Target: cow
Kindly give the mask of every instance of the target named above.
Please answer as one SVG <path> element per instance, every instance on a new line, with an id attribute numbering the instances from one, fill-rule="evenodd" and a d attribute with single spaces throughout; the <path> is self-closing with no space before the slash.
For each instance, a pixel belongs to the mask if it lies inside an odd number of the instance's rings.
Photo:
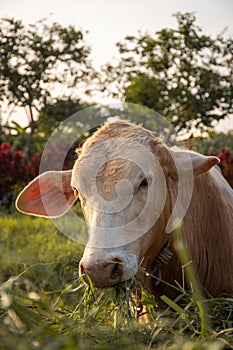
<path id="1" fill-rule="evenodd" d="M 182 267 L 175 246 L 174 233 L 178 224 L 181 226 L 185 243 L 196 273 L 204 291 L 214 297 L 222 295 L 232 295 L 233 287 L 233 191 L 222 176 L 218 167 L 219 159 L 214 156 L 208 156 L 182 149 L 169 147 L 151 131 L 127 121 L 119 120 L 108 123 L 97 130 L 77 151 L 78 157 L 72 170 L 64 171 L 50 171 L 43 173 L 33 180 L 19 195 L 16 201 L 16 208 L 22 212 L 33 215 L 49 217 L 57 217 L 63 215 L 79 198 L 88 229 L 89 239 L 79 266 L 79 273 L 88 275 L 96 287 L 111 287 L 135 277 L 140 280 L 148 291 L 154 295 L 156 301 L 160 304 L 160 296 L 164 294 L 173 299 L 177 294 L 176 289 L 172 287 L 175 283 L 182 284 Z"/>

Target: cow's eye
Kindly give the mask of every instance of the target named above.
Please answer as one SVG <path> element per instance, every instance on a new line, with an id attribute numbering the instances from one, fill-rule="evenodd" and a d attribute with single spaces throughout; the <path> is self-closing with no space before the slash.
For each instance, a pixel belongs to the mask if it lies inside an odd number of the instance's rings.
<path id="1" fill-rule="evenodd" d="M 145 188 L 148 187 L 148 182 L 147 178 L 145 178 L 141 181 L 140 186 L 141 188 Z"/>

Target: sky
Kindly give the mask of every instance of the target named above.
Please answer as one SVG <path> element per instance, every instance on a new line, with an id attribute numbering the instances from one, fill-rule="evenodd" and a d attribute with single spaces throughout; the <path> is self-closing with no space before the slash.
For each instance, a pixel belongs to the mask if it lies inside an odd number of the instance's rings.
<path id="1" fill-rule="evenodd" d="M 56 21 L 64 25 L 72 24 L 78 29 L 84 31 L 88 31 L 86 38 L 87 43 L 91 46 L 92 52 L 91 57 L 95 68 L 99 68 L 117 56 L 117 52 L 116 43 L 123 40 L 124 36 L 136 34 L 139 31 L 143 32 L 154 33 L 163 28 L 176 27 L 176 19 L 171 15 L 177 12 L 195 12 L 197 19 L 197 24 L 203 29 L 204 33 L 214 36 L 218 34 L 227 27 L 226 36 L 233 36 L 233 22 L 232 18 L 233 10 L 233 0 L 142 0 L 55 0 L 0 0 L 0 16 L 21 19 L 26 23 L 33 23 L 42 18 L 48 18 L 52 22 Z M 233 117 L 221 123 L 223 131 L 225 127 L 233 129 Z"/>

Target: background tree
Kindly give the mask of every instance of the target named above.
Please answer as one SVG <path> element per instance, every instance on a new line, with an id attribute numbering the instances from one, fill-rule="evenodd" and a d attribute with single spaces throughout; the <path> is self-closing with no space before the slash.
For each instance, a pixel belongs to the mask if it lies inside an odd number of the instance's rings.
<path id="1" fill-rule="evenodd" d="M 50 136 L 54 129 L 56 129 L 59 125 L 62 122 L 69 117 L 83 109 L 88 107 L 88 105 L 80 101 L 75 99 L 68 98 L 66 99 L 60 99 L 53 103 L 47 103 L 41 110 L 38 119 L 37 130 L 41 137 L 46 139 Z"/>
<path id="2" fill-rule="evenodd" d="M 29 120 L 30 133 L 27 138 L 24 149 L 27 154 L 34 133 L 37 126 L 37 117 L 42 110 L 49 104 L 55 103 L 57 99 L 74 98 L 79 98 L 86 92 L 88 83 L 95 75 L 90 63 L 89 58 L 90 48 L 86 45 L 82 31 L 76 29 L 72 26 L 64 27 L 57 23 L 49 25 L 44 19 L 28 26 L 26 26 L 20 21 L 13 19 L 0 19 L 0 104 L 7 103 L 8 107 L 24 107 Z"/>
<path id="3" fill-rule="evenodd" d="M 203 34 L 202 30 L 196 25 L 196 18 L 193 13 L 175 14 L 178 24 L 177 29 L 163 29 L 152 35 L 140 33 L 136 36 L 127 36 L 123 42 L 118 43 L 119 52 L 121 56 L 120 61 L 114 65 L 106 65 L 105 70 L 105 85 L 114 96 L 125 98 L 126 102 L 132 102 L 141 104 L 151 108 L 167 117 L 174 125 L 177 131 L 185 129 L 185 131 L 197 128 L 204 130 L 212 127 L 214 121 L 218 121 L 233 112 L 233 40 L 224 38 L 223 32 L 214 39 L 207 35 Z"/>

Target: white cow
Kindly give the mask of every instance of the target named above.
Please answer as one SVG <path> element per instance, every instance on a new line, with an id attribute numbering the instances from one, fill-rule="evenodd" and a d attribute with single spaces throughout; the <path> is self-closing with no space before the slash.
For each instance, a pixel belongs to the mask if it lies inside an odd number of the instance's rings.
<path id="1" fill-rule="evenodd" d="M 212 156 L 207 157 L 196 153 L 168 148 L 163 142 L 147 130 L 124 121 L 118 121 L 105 125 L 85 142 L 82 148 L 78 150 L 79 156 L 72 170 L 68 171 L 52 171 L 42 174 L 31 182 L 19 195 L 16 205 L 20 211 L 33 215 L 55 217 L 64 214 L 76 200 L 80 199 L 84 215 L 89 231 L 89 240 L 80 263 L 80 274 L 88 274 L 96 287 L 112 286 L 136 276 L 144 282 L 147 289 L 154 294 L 158 302 L 162 293 L 171 297 L 175 297 L 175 290 L 167 285 L 182 281 L 182 268 L 175 250 L 173 232 L 177 223 L 181 222 L 184 237 L 197 274 L 204 289 L 215 297 L 224 293 L 232 294 L 233 286 L 233 191 L 215 166 L 220 160 Z"/>

